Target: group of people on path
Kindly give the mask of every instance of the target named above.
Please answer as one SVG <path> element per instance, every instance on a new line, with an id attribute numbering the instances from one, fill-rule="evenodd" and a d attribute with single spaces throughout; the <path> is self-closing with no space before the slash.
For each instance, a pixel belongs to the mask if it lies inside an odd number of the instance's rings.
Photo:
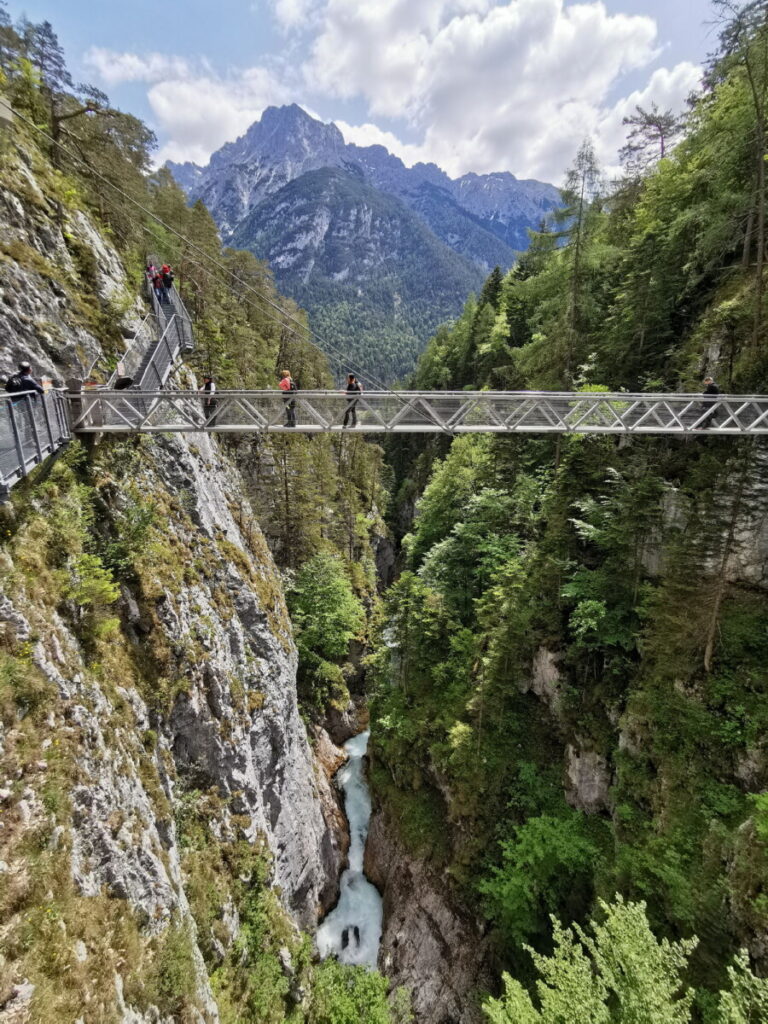
<path id="1" fill-rule="evenodd" d="M 159 302 L 166 304 L 170 303 L 170 298 L 169 291 L 173 288 L 174 276 L 172 269 L 169 264 L 163 264 L 159 269 L 152 263 L 147 263 L 146 270 L 147 277 L 154 289 L 156 295 Z"/>

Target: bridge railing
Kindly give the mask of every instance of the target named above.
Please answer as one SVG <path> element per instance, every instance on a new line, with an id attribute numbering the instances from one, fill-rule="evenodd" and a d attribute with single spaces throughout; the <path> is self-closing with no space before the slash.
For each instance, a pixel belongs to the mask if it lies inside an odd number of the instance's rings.
<path id="1" fill-rule="evenodd" d="M 0 500 L 5 500 L 11 487 L 34 467 L 65 444 L 71 437 L 69 408 L 61 390 L 49 390 L 43 395 L 29 392 L 0 395 Z"/>
<path id="2" fill-rule="evenodd" d="M 153 392 L 97 392 L 83 395 L 81 407 L 72 424 L 77 431 L 212 431 L 227 432 L 295 430 L 306 433 L 351 430 L 376 433 L 467 432 L 522 433 L 723 434 L 768 434 L 768 396 L 743 396 L 661 395 L 613 393 L 459 392 L 367 392 L 349 398 L 345 392 L 282 392 L 278 390 L 218 392 L 214 398 L 195 392 L 163 392 L 158 389 Z"/>
<path id="3" fill-rule="evenodd" d="M 172 286 L 165 290 L 165 301 L 161 301 L 158 297 L 151 281 L 147 275 L 147 290 L 153 311 L 157 318 L 162 333 L 173 317 L 178 317 L 176 329 L 183 337 L 182 347 L 184 351 L 191 351 L 194 347 L 194 340 L 191 319 L 176 288 Z"/>

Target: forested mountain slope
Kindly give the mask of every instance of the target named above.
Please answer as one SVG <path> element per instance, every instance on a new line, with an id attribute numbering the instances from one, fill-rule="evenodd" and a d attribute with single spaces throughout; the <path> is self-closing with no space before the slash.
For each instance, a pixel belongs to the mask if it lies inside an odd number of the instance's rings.
<path id="1" fill-rule="evenodd" d="M 479 287 L 484 279 L 476 267 L 442 244 L 407 206 L 367 185 L 357 173 L 324 169 L 307 172 L 264 201 L 241 222 L 233 234 L 233 244 L 254 251 L 268 262 L 284 289 L 302 306 L 312 311 L 312 328 L 351 357 L 351 366 L 366 368 L 390 381 L 405 375 L 416 362 L 425 337 L 455 313 L 456 299 Z M 342 375 L 347 368 L 342 364 L 337 368 Z"/>
<path id="2" fill-rule="evenodd" d="M 768 449 L 761 439 L 464 438 L 392 442 L 405 569 L 387 596 L 373 717 L 373 773 L 386 823 L 398 830 L 402 847 L 432 860 L 435 879 L 447 877 L 492 928 L 494 958 L 517 979 L 487 1010 L 494 1021 L 763 1021 L 768 1019 L 768 983 L 743 972 L 768 976 L 768 668 Z M 431 340 L 413 381 L 418 389 L 476 387 L 699 390 L 704 374 L 713 374 L 724 391 L 764 393 L 768 382 L 768 339 L 764 283 L 764 138 L 758 96 L 768 88 L 765 5 L 757 4 L 725 28 L 703 92 L 691 111 L 675 153 L 602 192 L 590 146 L 584 145 L 566 182 L 565 247 L 542 234 L 512 272 L 492 275 L 458 321 Z M 392 905 L 399 931 L 385 934 L 384 950 L 405 977 L 417 956 L 401 942 L 419 914 L 419 895 L 411 892 L 408 905 Z M 567 927 L 594 919 L 595 942 L 553 928 L 552 913 Z M 649 158 L 659 142 L 648 124 L 642 138 Z M 729 975 L 727 968 L 740 948 L 747 951 Z"/>

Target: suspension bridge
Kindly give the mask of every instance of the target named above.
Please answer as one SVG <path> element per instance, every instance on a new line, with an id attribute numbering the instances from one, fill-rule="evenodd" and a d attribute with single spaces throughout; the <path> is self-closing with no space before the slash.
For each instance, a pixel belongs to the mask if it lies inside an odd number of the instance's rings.
<path id="1" fill-rule="evenodd" d="M 169 289 L 164 302 L 149 288 L 152 308 L 104 387 L 56 389 L 41 395 L 30 393 L 0 396 L 0 500 L 6 498 L 10 487 L 76 435 L 179 432 L 250 433 L 443 433 L 451 436 L 469 432 L 505 434 L 598 434 L 704 436 L 768 435 L 768 396 L 581 392 L 413 391 L 371 390 L 351 395 L 343 391 L 218 391 L 214 396 L 167 387 L 173 369 L 194 344 L 192 322 L 175 288 Z"/>

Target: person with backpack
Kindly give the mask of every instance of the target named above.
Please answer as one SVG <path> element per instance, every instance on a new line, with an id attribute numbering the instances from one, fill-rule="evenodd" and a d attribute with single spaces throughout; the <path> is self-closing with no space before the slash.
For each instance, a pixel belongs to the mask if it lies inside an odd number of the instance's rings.
<path id="1" fill-rule="evenodd" d="M 296 403 L 295 394 L 298 389 L 296 382 L 292 378 L 289 370 L 283 370 L 281 373 L 281 379 L 278 386 L 283 393 L 283 398 L 286 414 L 285 427 L 294 427 L 297 425 L 296 420 Z"/>
<path id="2" fill-rule="evenodd" d="M 206 427 L 211 428 L 215 427 L 217 420 L 216 413 L 218 406 L 218 401 L 215 397 L 216 391 L 216 385 L 213 377 L 209 375 L 203 377 L 204 384 L 199 390 L 203 395 L 203 410 L 206 421 Z"/>
<path id="3" fill-rule="evenodd" d="M 162 266 L 161 272 L 163 283 L 167 294 L 173 286 L 174 276 L 171 268 L 167 263 Z"/>
<path id="4" fill-rule="evenodd" d="M 163 275 L 158 271 L 153 278 L 153 284 L 158 301 L 159 302 L 164 304 L 169 301 L 164 282 Z"/>
<path id="5" fill-rule="evenodd" d="M 347 408 L 344 414 L 342 427 L 347 428 L 349 424 L 353 427 L 357 427 L 357 415 L 356 410 L 360 395 L 364 389 L 353 373 L 347 375 L 346 391 L 347 395 Z"/>
<path id="6" fill-rule="evenodd" d="M 5 385 L 5 389 L 9 394 L 17 396 L 12 398 L 10 403 L 13 409 L 13 418 L 20 427 L 23 442 L 27 442 L 32 435 L 32 420 L 34 413 L 34 406 L 37 402 L 39 395 L 45 395 L 44 389 L 31 375 L 31 365 L 27 362 L 23 361 L 18 364 L 18 371 L 9 377 Z"/>

